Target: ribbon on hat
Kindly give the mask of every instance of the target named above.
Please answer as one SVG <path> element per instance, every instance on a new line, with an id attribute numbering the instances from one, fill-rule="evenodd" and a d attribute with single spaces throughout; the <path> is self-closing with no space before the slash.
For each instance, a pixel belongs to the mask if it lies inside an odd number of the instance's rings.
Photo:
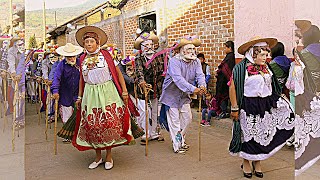
<path id="1" fill-rule="evenodd" d="M 165 52 L 166 54 L 164 60 L 164 71 L 162 75 L 163 76 L 165 76 L 167 71 L 167 65 L 169 52 L 171 55 L 171 51 L 175 49 L 179 44 L 180 43 L 176 43 L 173 47 L 164 49 L 165 50 L 160 51 L 153 55 L 151 59 L 145 64 L 146 68 L 148 68 L 149 64 L 157 57 L 160 55 L 164 54 Z"/>
<path id="2" fill-rule="evenodd" d="M 196 35 L 192 36 L 185 36 L 184 39 L 191 41 L 198 38 L 198 36 Z"/>

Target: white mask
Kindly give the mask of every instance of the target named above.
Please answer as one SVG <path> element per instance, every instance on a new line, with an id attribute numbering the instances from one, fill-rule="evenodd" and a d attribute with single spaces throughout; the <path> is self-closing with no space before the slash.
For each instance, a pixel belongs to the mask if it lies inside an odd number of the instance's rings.
<path id="1" fill-rule="evenodd" d="M 19 39 L 16 43 L 17 48 L 20 53 L 24 53 L 25 49 L 24 45 L 25 47 L 24 41 L 20 40 Z"/>
<path id="2" fill-rule="evenodd" d="M 148 57 L 152 57 L 155 52 L 154 49 L 154 45 L 152 40 L 147 40 L 143 42 L 142 41 L 141 46 L 142 54 Z"/>
<path id="3" fill-rule="evenodd" d="M 53 54 L 50 54 L 49 57 L 50 63 L 53 64 L 59 59 Z"/>
<path id="4" fill-rule="evenodd" d="M 196 59 L 197 58 L 195 48 L 196 47 L 192 44 L 186 44 L 188 45 L 183 45 L 185 46 L 181 47 L 180 52 L 181 57 L 187 62 L 189 62 Z"/>
<path id="5" fill-rule="evenodd" d="M 4 40 L 2 44 L 2 48 L 4 49 L 8 49 L 9 43 L 9 41 L 8 40 Z"/>
<path id="6" fill-rule="evenodd" d="M 39 54 L 38 57 L 38 61 L 44 60 L 43 59 L 43 54 Z"/>

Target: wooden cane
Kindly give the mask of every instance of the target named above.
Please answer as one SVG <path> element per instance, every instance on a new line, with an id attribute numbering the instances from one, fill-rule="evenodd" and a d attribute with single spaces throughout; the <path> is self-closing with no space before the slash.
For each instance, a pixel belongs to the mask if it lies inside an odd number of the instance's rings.
<path id="1" fill-rule="evenodd" d="M 146 131 L 145 129 L 146 136 L 146 140 L 145 151 L 145 156 L 148 156 L 148 127 L 149 123 L 148 114 L 148 92 L 145 87 L 144 91 L 145 97 L 145 113 L 146 117 L 145 124 L 146 129 L 145 127 Z"/>
<path id="2" fill-rule="evenodd" d="M 138 106 L 138 102 L 137 91 L 137 86 L 135 82 L 134 85 L 134 94 L 135 98 L 136 106 Z"/>
<path id="3" fill-rule="evenodd" d="M 37 97 L 36 92 L 37 94 L 37 83 L 38 82 L 34 81 L 34 85 L 35 99 Z M 36 109 L 37 114 L 39 114 L 38 107 L 38 102 L 34 103 L 36 104 L 35 108 L 36 106 Z M 38 119 L 38 125 L 40 125 L 40 116 Z M 38 92 L 39 92 L 39 91 L 38 90 Z M 38 116 L 39 116 L 40 115 L 38 115 Z"/>
<path id="4" fill-rule="evenodd" d="M 0 117 L 3 118 L 3 109 L 2 106 L 3 108 L 3 103 L 4 102 L 0 101 Z M 2 83 L 1 92 L 2 92 L 1 95 L 4 96 L 3 91 L 3 78 L 1 78 L 1 85 Z"/>
<path id="5" fill-rule="evenodd" d="M 38 116 L 38 123 L 40 126 L 41 116 L 41 105 L 42 101 L 41 97 L 42 95 L 41 90 L 42 92 L 41 82 L 38 82 L 39 86 L 38 90 L 39 88 L 39 101 Z"/>
<path id="6" fill-rule="evenodd" d="M 199 161 L 201 161 L 201 119 L 202 121 L 201 112 L 201 107 L 202 95 L 200 95 L 199 102 L 199 116 L 198 131 L 198 149 L 199 147 L 198 151 L 199 155 L 198 153 Z"/>
<path id="7" fill-rule="evenodd" d="M 16 121 L 15 123 L 17 111 L 16 110 L 17 97 L 18 85 L 18 81 L 15 81 L 14 93 L 13 104 L 13 111 L 12 126 L 12 150 L 14 153 L 15 147 L 15 143 L 14 145 L 15 137 L 15 127 Z M 13 78 L 12 80 L 14 80 Z"/>
<path id="8" fill-rule="evenodd" d="M 48 117 L 49 109 L 49 104 L 51 100 L 50 95 L 50 86 L 47 84 L 46 83 L 47 88 L 47 92 L 46 107 L 46 125 L 45 134 L 46 140 L 48 140 L 48 136 L 47 133 L 48 129 L 48 125 L 49 115 Z"/>
<path id="9" fill-rule="evenodd" d="M 54 154 L 57 155 L 57 127 L 58 111 L 58 99 L 55 99 L 55 118 L 54 133 Z"/>
<path id="10" fill-rule="evenodd" d="M 143 87 L 143 91 L 140 86 L 140 91 L 144 93 L 145 97 L 145 106 L 146 118 L 145 123 L 146 129 L 145 127 L 146 141 L 145 152 L 145 156 L 148 156 L 148 127 L 149 123 L 148 112 L 148 97 L 149 91 L 153 91 L 152 88 L 153 87 L 149 84 L 146 84 L 144 88 Z"/>
<path id="11" fill-rule="evenodd" d="M 6 125 L 7 127 L 7 118 L 6 116 L 7 106 L 8 108 L 7 103 L 7 78 L 5 78 L 4 81 L 4 122 L 3 133 L 5 130 Z"/>

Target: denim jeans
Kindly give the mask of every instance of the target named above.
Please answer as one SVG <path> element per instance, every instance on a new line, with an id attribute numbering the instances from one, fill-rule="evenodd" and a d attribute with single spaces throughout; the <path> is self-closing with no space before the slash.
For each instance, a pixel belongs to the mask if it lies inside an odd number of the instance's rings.
<path id="1" fill-rule="evenodd" d="M 211 121 L 211 117 L 215 117 L 217 114 L 216 115 L 216 111 L 213 110 L 209 110 L 207 120 L 207 122 L 210 122 Z M 206 120 L 207 108 L 204 108 L 202 111 L 202 120 Z"/>

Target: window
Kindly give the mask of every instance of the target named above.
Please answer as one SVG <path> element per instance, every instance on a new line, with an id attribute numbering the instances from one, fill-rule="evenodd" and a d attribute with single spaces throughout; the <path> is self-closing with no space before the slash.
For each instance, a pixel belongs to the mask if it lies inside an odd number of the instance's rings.
<path id="1" fill-rule="evenodd" d="M 139 17 L 139 28 L 143 31 L 141 32 L 148 31 L 156 30 L 156 16 L 155 12 L 152 12 L 144 14 Z"/>

